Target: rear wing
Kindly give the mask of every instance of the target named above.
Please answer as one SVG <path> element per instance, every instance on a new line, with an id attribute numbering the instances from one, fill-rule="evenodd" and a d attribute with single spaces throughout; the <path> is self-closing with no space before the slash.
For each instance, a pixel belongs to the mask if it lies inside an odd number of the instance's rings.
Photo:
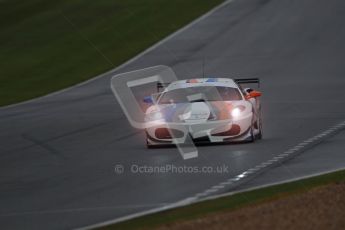
<path id="1" fill-rule="evenodd" d="M 157 82 L 157 91 L 158 93 L 162 91 L 161 90 L 166 88 L 170 83 L 165 83 Z"/>
<path id="2" fill-rule="evenodd" d="M 257 84 L 259 89 L 260 87 L 260 79 L 258 78 L 244 78 L 240 79 L 234 79 L 234 82 L 239 85 L 241 86 L 245 84 Z M 157 91 L 158 93 L 162 91 L 162 89 L 164 90 L 170 83 L 171 82 L 167 83 L 157 82 Z"/>
<path id="3" fill-rule="evenodd" d="M 245 78 L 241 79 L 234 79 L 234 82 L 238 84 L 238 85 L 251 84 L 257 84 L 259 89 L 260 87 L 260 79 L 258 78 Z"/>

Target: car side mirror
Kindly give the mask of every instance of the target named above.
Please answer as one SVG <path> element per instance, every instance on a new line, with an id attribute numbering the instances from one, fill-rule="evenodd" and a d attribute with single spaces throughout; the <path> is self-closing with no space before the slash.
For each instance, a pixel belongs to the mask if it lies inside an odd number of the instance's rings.
<path id="1" fill-rule="evenodd" d="M 246 94 L 245 99 L 248 99 L 246 100 L 253 98 L 259 97 L 263 94 L 261 92 L 253 90 L 254 91 L 251 91 L 247 96 Z"/>
<path id="2" fill-rule="evenodd" d="M 152 96 L 146 96 L 145 98 L 144 96 L 143 102 L 149 104 L 154 104 L 154 102 Z"/>

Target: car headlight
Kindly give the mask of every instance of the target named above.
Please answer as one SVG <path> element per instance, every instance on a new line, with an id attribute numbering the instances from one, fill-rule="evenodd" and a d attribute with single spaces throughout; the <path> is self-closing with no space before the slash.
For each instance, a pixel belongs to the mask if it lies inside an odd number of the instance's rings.
<path id="1" fill-rule="evenodd" d="M 246 109 L 245 108 L 244 106 L 237 106 L 231 110 L 231 115 L 233 118 L 237 118 L 241 116 L 242 112 Z"/>
<path id="2" fill-rule="evenodd" d="M 234 108 L 231 112 L 232 117 L 236 118 L 240 116 L 241 112 L 242 111 L 238 108 Z"/>
<path id="3" fill-rule="evenodd" d="M 153 121 L 154 120 L 159 120 L 163 118 L 163 116 L 161 112 L 156 112 L 152 114 Z"/>
<path id="4" fill-rule="evenodd" d="M 161 112 L 157 111 L 159 112 L 153 112 L 148 114 L 147 116 L 147 120 L 149 121 L 153 121 L 164 120 L 164 118 Z"/>

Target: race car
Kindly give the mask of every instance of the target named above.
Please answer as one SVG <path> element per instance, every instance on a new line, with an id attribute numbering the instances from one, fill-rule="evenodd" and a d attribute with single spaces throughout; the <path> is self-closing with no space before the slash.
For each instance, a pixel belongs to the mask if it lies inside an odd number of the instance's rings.
<path id="1" fill-rule="evenodd" d="M 147 147 L 169 145 L 179 143 L 183 144 L 186 139 L 186 135 L 190 135 L 194 142 L 206 142 L 210 143 L 231 142 L 251 142 L 262 138 L 262 128 L 261 107 L 259 98 L 261 93 L 251 88 L 245 88 L 242 86 L 253 83 L 260 85 L 258 78 L 242 79 L 218 78 L 199 78 L 195 79 L 181 80 L 166 84 L 157 83 L 157 94 L 145 97 L 143 101 L 149 105 L 145 113 L 145 122 L 150 124 L 145 130 Z"/>

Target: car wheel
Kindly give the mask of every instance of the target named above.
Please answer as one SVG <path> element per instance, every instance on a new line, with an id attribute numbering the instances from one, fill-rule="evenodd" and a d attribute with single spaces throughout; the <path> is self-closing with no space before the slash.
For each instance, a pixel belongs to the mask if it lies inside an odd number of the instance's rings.
<path id="1" fill-rule="evenodd" d="M 148 140 L 148 136 L 147 132 L 145 132 L 146 136 L 146 146 L 148 149 L 152 148 L 152 146 L 149 142 Z"/>
<path id="2" fill-rule="evenodd" d="M 254 128 L 254 124 L 252 124 L 249 132 L 250 133 L 249 142 L 254 142 L 255 141 Z"/>
<path id="3" fill-rule="evenodd" d="M 262 122 L 261 116 L 260 115 L 259 124 L 259 132 L 257 136 L 257 139 L 262 139 L 263 135 Z"/>
<path id="4" fill-rule="evenodd" d="M 146 148 L 148 149 L 152 149 L 158 146 L 154 145 L 153 145 L 148 142 L 148 139 L 146 139 Z"/>

